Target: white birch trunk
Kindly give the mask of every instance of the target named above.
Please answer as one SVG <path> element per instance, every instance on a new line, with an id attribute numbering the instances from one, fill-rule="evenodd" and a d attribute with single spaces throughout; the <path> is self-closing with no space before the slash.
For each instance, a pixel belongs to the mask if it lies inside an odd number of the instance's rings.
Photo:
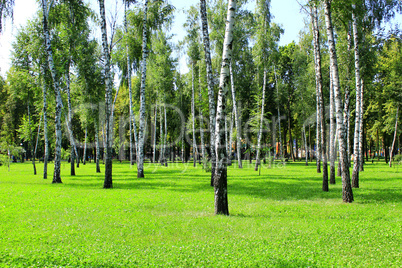
<path id="1" fill-rule="evenodd" d="M 61 166 L 61 142 L 62 140 L 61 123 L 62 102 L 59 81 L 53 59 L 53 54 L 50 40 L 50 36 L 48 26 L 47 0 L 42 0 L 43 24 L 45 45 L 47 54 L 47 58 L 53 81 L 56 101 L 55 114 L 55 145 L 54 166 L 54 170 L 53 179 L 52 183 L 62 183 L 61 178 L 60 172 Z"/>
<path id="2" fill-rule="evenodd" d="M 240 119 L 239 117 L 237 103 L 235 91 L 234 80 L 232 66 L 232 62 L 230 62 L 230 66 L 229 64 L 230 70 L 231 87 L 232 97 L 233 107 L 235 118 L 235 124 L 237 133 L 236 136 L 237 143 L 236 146 L 238 163 L 238 167 L 242 169 L 241 149 L 241 128 Z"/>
<path id="3" fill-rule="evenodd" d="M 43 179 L 47 179 L 47 169 L 49 153 L 49 145 L 48 134 L 47 129 L 48 131 L 47 122 L 47 90 L 45 78 L 45 69 L 43 73 L 44 77 L 43 84 L 43 114 L 44 128 L 43 126 L 45 145 L 44 162 L 44 166 Z"/>
<path id="4" fill-rule="evenodd" d="M 232 164 L 231 158 L 232 154 L 232 142 L 233 134 L 232 136 L 233 130 L 233 120 L 234 114 L 232 110 L 231 117 L 230 125 L 229 136 L 228 153 L 228 165 L 231 166 Z"/>
<path id="5" fill-rule="evenodd" d="M 283 160 L 283 148 L 281 134 L 281 117 L 279 103 L 279 92 L 278 81 L 276 71 L 275 65 L 274 67 L 274 72 L 276 88 L 278 101 L 277 103 L 278 119 L 278 127 L 279 145 L 279 156 L 281 160 L 282 162 Z"/>
<path id="6" fill-rule="evenodd" d="M 229 215 L 227 192 L 227 158 L 226 149 L 223 145 L 224 141 L 224 134 L 222 130 L 225 117 L 225 110 L 226 98 L 229 87 L 229 81 L 230 77 L 229 66 L 232 56 L 233 34 L 233 29 L 235 20 L 236 0 L 228 0 L 228 8 L 224 42 L 220 75 L 220 79 L 217 105 L 216 126 L 215 130 L 216 136 L 215 146 L 216 154 L 216 165 L 214 181 L 215 203 L 215 214 Z"/>
<path id="7" fill-rule="evenodd" d="M 195 102 L 194 81 L 194 70 L 195 72 L 194 62 L 192 62 L 192 95 L 191 104 L 192 122 L 192 132 L 193 139 L 192 143 L 193 161 L 193 166 L 196 167 L 196 145 L 195 126 L 195 105 L 194 100 Z"/>
<path id="8" fill-rule="evenodd" d="M 336 177 L 335 169 L 336 151 L 335 144 L 336 128 L 335 107 L 334 93 L 333 90 L 332 74 L 330 71 L 330 112 L 330 142 L 329 146 L 330 152 L 329 151 L 330 163 L 330 184 L 335 184 L 336 182 L 335 175 Z"/>
<path id="9" fill-rule="evenodd" d="M 147 20 L 148 0 L 144 0 L 144 13 L 143 22 L 142 45 L 142 52 L 141 71 L 141 75 L 140 98 L 140 114 L 138 140 L 138 144 L 137 175 L 138 178 L 144 178 L 144 145 L 145 119 L 146 115 L 145 104 L 145 93 L 146 71 L 146 62 L 148 54 L 147 47 L 147 37 L 148 35 Z"/>
<path id="10" fill-rule="evenodd" d="M 71 108 L 71 104 L 70 83 L 70 75 L 69 73 L 70 65 L 71 64 L 67 63 L 66 74 L 66 85 L 67 97 L 68 111 L 66 120 L 67 126 L 70 142 L 71 149 L 70 158 L 70 164 L 71 168 L 70 173 L 71 176 L 75 176 L 75 169 L 74 164 L 76 157 L 76 147 L 73 134 L 72 127 Z"/>
<path id="11" fill-rule="evenodd" d="M 153 146 L 153 161 L 151 162 L 155 163 L 156 159 L 156 139 L 157 123 L 157 104 L 155 105 L 154 120 L 154 125 Z"/>
<path id="12" fill-rule="evenodd" d="M 213 186 L 214 179 L 215 173 L 216 157 L 215 152 L 216 154 L 215 141 L 215 125 L 216 127 L 215 106 L 214 87 L 213 78 L 211 58 L 210 45 L 208 29 L 208 25 L 206 4 L 206 0 L 200 0 L 200 11 L 202 24 L 203 40 L 205 56 L 207 72 L 208 98 L 209 96 L 209 107 L 210 139 L 211 164 L 211 186 Z"/>
<path id="13" fill-rule="evenodd" d="M 263 124 L 264 114 L 265 99 L 266 83 L 266 77 L 267 71 L 265 67 L 264 69 L 263 85 L 262 94 L 261 113 L 260 123 L 258 135 L 257 150 L 256 154 L 256 158 L 255 171 L 258 171 L 258 167 L 260 164 L 260 157 L 261 141 Z"/>
<path id="14" fill-rule="evenodd" d="M 363 167 L 364 160 L 363 149 L 363 130 L 364 124 L 363 117 L 364 99 L 363 100 L 364 92 L 364 83 L 363 79 L 361 79 L 360 98 L 361 102 L 360 107 L 360 114 L 359 112 L 360 119 L 359 138 L 359 171 L 364 171 L 364 165 Z"/>
<path id="15" fill-rule="evenodd" d="M 342 184 L 342 197 L 343 201 L 349 203 L 353 202 L 353 194 L 350 182 L 350 176 L 347 158 L 347 144 L 346 129 L 343 121 L 342 114 L 342 101 L 339 80 L 338 66 L 337 59 L 334 35 L 333 30 L 331 15 L 331 6 L 329 0 L 324 0 L 325 17 L 326 27 L 328 39 L 330 59 L 330 71 L 332 72 L 334 92 L 335 104 L 337 127 L 338 136 L 339 142 L 339 150 L 341 166 Z"/>
<path id="16" fill-rule="evenodd" d="M 85 128 L 84 146 L 83 161 L 83 165 L 87 164 L 86 163 L 87 151 L 87 125 Z"/>
<path id="17" fill-rule="evenodd" d="M 393 156 L 393 152 L 395 145 L 397 136 L 398 122 L 399 106 L 400 105 L 398 105 L 396 113 L 396 119 L 395 117 L 396 122 L 395 123 L 395 127 L 393 141 L 392 146 L 390 152 L 390 158 L 389 167 L 392 167 Z"/>
<path id="18" fill-rule="evenodd" d="M 99 124 L 97 120 L 95 120 L 95 137 L 96 155 L 95 159 L 96 165 L 96 173 L 101 173 L 100 166 L 100 152 L 99 129 Z"/>
<path id="19" fill-rule="evenodd" d="M 166 109 L 166 105 L 164 105 L 164 121 L 165 127 L 164 131 L 165 129 L 164 138 L 164 147 L 163 145 L 164 149 L 163 148 L 164 156 L 164 163 L 167 168 L 168 164 L 168 157 L 169 159 L 167 152 L 168 152 L 167 147 L 167 120 Z"/>
<path id="20" fill-rule="evenodd" d="M 200 130 L 201 148 L 201 155 L 204 163 L 205 159 L 205 150 L 204 135 L 204 131 L 203 126 L 204 126 L 202 106 L 202 95 L 201 90 L 202 92 L 201 79 L 201 65 L 200 63 L 199 70 L 199 106 L 200 124 Z M 201 61 L 200 62 L 201 64 Z"/>
<path id="21" fill-rule="evenodd" d="M 105 161 L 105 176 L 103 188 L 113 188 L 112 179 L 112 124 L 113 120 L 112 115 L 112 90 L 113 92 L 112 80 L 110 72 L 110 52 L 108 46 L 106 24 L 106 18 L 105 13 L 104 0 L 99 0 L 100 14 L 101 19 L 100 19 L 102 38 L 102 46 L 105 81 L 106 88 L 105 97 L 105 118 L 106 116 L 105 125 L 106 146 Z"/>
<path id="22" fill-rule="evenodd" d="M 356 93 L 356 106 L 355 123 L 354 142 L 353 159 L 354 161 L 352 177 L 352 187 L 359 188 L 359 175 L 360 167 L 359 169 L 360 160 L 359 143 L 360 139 L 361 111 L 361 87 L 360 66 L 359 43 L 357 28 L 357 23 L 355 13 L 354 11 L 356 6 L 352 5 L 352 19 L 353 35 L 354 43 L 355 65 L 355 71 Z"/>

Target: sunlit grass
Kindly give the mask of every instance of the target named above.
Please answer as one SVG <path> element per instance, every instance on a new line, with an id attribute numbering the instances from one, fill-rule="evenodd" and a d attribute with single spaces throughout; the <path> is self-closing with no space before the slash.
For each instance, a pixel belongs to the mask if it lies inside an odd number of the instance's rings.
<path id="1" fill-rule="evenodd" d="M 43 180 L 40 175 L 34 176 L 30 163 L 12 164 L 10 173 L 5 166 L 0 168 L 0 266 L 41 267 L 124 267 L 131 266 L 190 267 L 259 267 L 402 267 L 401 249 L 402 245 L 402 170 L 387 167 L 384 163 L 367 164 L 361 175 L 360 189 L 354 189 L 355 202 L 351 204 L 342 203 L 340 177 L 335 185 L 330 185 L 330 192 L 321 192 L 321 174 L 317 174 L 313 163 L 306 167 L 303 163 L 274 164 L 272 168 L 262 167 L 261 173 L 253 171 L 254 166 L 243 163 L 246 167 L 240 170 L 233 164 L 228 171 L 229 211 L 231 216 L 214 216 L 214 203 L 213 189 L 209 185 L 211 177 L 198 166 L 194 169 L 191 164 L 169 164 L 168 168 L 157 165 L 146 164 L 145 179 L 136 179 L 136 168 L 126 163 L 113 162 L 113 189 L 103 190 L 103 174 L 96 174 L 94 164 L 81 165 L 76 171 L 77 177 L 69 176 L 69 163 L 62 163 L 62 184 L 51 184 L 51 179 Z M 40 174 L 43 164 L 37 167 Z"/>

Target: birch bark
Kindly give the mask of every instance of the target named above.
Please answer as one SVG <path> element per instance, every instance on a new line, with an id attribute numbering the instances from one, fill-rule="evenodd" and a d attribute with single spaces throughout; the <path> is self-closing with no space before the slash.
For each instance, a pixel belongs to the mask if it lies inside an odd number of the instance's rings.
<path id="1" fill-rule="evenodd" d="M 234 82 L 233 71 L 232 67 L 232 63 L 231 61 L 229 66 L 230 70 L 231 88 L 232 95 L 233 109 L 235 117 L 235 125 L 237 133 L 236 134 L 236 139 L 237 143 L 236 146 L 238 163 L 238 167 L 242 169 L 241 149 L 241 127 L 237 104 Z"/>
<path id="2" fill-rule="evenodd" d="M 394 134 L 393 141 L 390 152 L 390 159 L 389 166 L 392 167 L 393 156 L 393 152 L 395 145 L 397 136 L 398 122 L 399 106 L 400 105 L 398 105 L 396 113 L 396 117 L 395 121 L 396 119 Z"/>
<path id="3" fill-rule="evenodd" d="M 313 41 L 314 49 L 315 66 L 316 82 L 316 91 L 318 103 L 318 108 L 317 112 L 319 115 L 320 128 L 321 146 L 321 157 L 323 161 L 323 178 L 322 191 L 328 191 L 328 170 L 327 165 L 326 142 L 326 127 L 324 105 L 324 100 L 322 79 L 321 66 L 321 56 L 319 39 L 320 37 L 318 22 L 317 8 L 314 4 L 312 15 L 313 31 L 313 35 L 314 43 Z"/>
<path id="4" fill-rule="evenodd" d="M 352 21 L 353 33 L 354 45 L 355 63 L 356 97 L 356 106 L 355 121 L 354 144 L 354 148 L 353 153 L 354 157 L 353 159 L 354 161 L 352 177 L 352 187 L 359 188 L 359 176 L 360 166 L 359 168 L 360 160 L 360 153 L 359 148 L 360 150 L 359 144 L 361 132 L 360 133 L 361 127 L 360 129 L 361 121 L 361 87 L 360 66 L 359 43 L 357 28 L 357 23 L 355 13 L 355 7 L 356 6 L 352 5 Z"/>
<path id="5" fill-rule="evenodd" d="M 219 86 L 216 121 L 216 130 L 215 128 L 216 138 L 215 144 L 216 152 L 216 165 L 214 181 L 215 203 L 215 214 L 229 215 L 227 191 L 227 155 L 225 146 L 223 146 L 224 142 L 224 134 L 222 130 L 225 117 L 225 110 L 226 98 L 228 90 L 230 77 L 229 70 L 229 66 L 232 56 L 233 34 L 233 28 L 235 20 L 236 0 L 228 0 L 228 8 L 224 42 Z"/>
<path id="6" fill-rule="evenodd" d="M 257 148 L 256 157 L 255 171 L 258 171 L 258 167 L 260 164 L 260 158 L 261 140 L 262 132 L 264 115 L 265 97 L 266 83 L 266 79 L 267 71 L 265 67 L 264 70 L 263 84 L 262 93 L 261 112 L 260 117 L 261 115 L 260 122 L 258 136 Z"/>
<path id="7" fill-rule="evenodd" d="M 47 4 L 47 0 L 42 0 L 43 23 L 44 37 L 48 63 L 50 71 L 52 76 L 54 87 L 56 101 L 55 114 L 55 147 L 54 166 L 54 170 L 53 179 L 52 183 L 62 183 L 60 172 L 61 166 L 61 143 L 62 139 L 61 124 L 61 120 L 62 102 L 59 83 L 59 80 L 56 69 L 54 64 L 53 55 L 50 39 L 50 35 L 48 27 L 48 19 Z"/>
<path id="8" fill-rule="evenodd" d="M 112 179 L 112 115 L 112 81 L 110 71 L 110 52 L 108 46 L 107 38 L 106 21 L 105 11 L 104 0 L 99 0 L 100 16 L 102 39 L 102 43 L 104 71 L 106 88 L 105 97 L 105 131 L 106 141 L 105 166 L 105 176 L 103 188 L 113 188 Z"/>
<path id="9" fill-rule="evenodd" d="M 138 148 L 137 171 L 137 178 L 144 178 L 144 143 L 145 121 L 146 112 L 145 107 L 145 93 L 146 71 L 146 62 L 148 54 L 147 47 L 147 37 L 148 35 L 147 20 L 148 0 L 144 0 L 144 5 L 143 30 L 142 37 L 142 51 L 141 74 L 140 99 L 140 114 L 138 140 Z"/>
<path id="10" fill-rule="evenodd" d="M 331 12 L 331 6 L 329 0 L 324 0 L 324 6 L 326 27 L 328 39 L 330 59 L 330 71 L 332 72 L 334 91 L 335 105 L 337 126 L 337 130 L 339 142 L 339 150 L 341 166 L 342 184 L 342 197 L 343 201 L 349 203 L 353 202 L 353 195 L 352 188 L 350 182 L 350 175 L 347 158 L 347 142 L 346 129 L 343 121 L 342 114 L 342 101 L 340 89 L 339 84 L 339 80 L 338 67 L 335 43 L 332 23 Z"/>
<path id="11" fill-rule="evenodd" d="M 209 99 L 209 109 L 210 139 L 211 164 L 211 187 L 214 183 L 215 167 L 216 160 L 215 137 L 215 128 L 216 124 L 215 113 L 215 105 L 214 88 L 212 68 L 211 57 L 209 36 L 208 29 L 208 25 L 206 4 L 206 0 L 200 0 L 200 11 L 202 24 L 203 40 L 207 72 L 208 97 Z"/>
<path id="12" fill-rule="evenodd" d="M 47 88 L 45 78 L 45 73 L 46 68 L 44 68 L 43 75 L 44 75 L 43 84 L 43 115 L 44 127 L 43 127 L 45 143 L 44 163 L 44 168 L 43 179 L 47 179 L 47 171 L 49 152 L 49 145 L 48 134 L 47 129 L 48 131 L 47 122 Z"/>

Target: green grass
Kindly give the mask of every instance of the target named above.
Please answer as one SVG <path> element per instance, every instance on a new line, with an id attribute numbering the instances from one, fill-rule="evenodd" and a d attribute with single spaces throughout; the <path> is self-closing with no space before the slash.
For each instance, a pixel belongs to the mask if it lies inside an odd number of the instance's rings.
<path id="1" fill-rule="evenodd" d="M 81 165 L 75 177 L 69 176 L 69 163 L 62 163 L 62 184 L 51 184 L 51 179 L 43 180 L 40 175 L 33 176 L 31 163 L 13 164 L 9 173 L 6 167 L 0 167 L 0 267 L 199 267 L 402 267 L 402 171 L 387 167 L 384 163 L 367 164 L 360 177 L 360 189 L 354 189 L 355 203 L 343 204 L 341 197 L 341 182 L 337 176 L 337 185 L 330 185 L 330 192 L 321 192 L 321 174 L 317 174 L 314 162 L 307 167 L 302 163 L 288 163 L 284 166 L 277 164 L 270 169 L 262 168 L 260 177 L 253 169 L 253 164 L 241 170 L 233 166 L 229 167 L 229 206 L 230 216 L 214 216 L 214 190 L 209 185 L 210 177 L 199 166 L 172 164 L 168 167 L 146 165 L 145 179 L 136 179 L 136 168 L 130 168 L 129 164 L 115 162 L 113 166 L 113 189 L 103 190 L 103 174 L 96 174 L 94 164 Z M 44 165 L 38 164 L 38 174 L 42 171 Z"/>

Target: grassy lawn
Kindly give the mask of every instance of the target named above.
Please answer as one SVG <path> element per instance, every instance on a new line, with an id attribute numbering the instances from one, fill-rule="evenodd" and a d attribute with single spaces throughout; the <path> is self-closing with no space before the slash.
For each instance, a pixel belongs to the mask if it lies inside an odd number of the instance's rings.
<path id="1" fill-rule="evenodd" d="M 145 171 L 145 179 L 136 179 L 136 168 L 131 168 L 128 163 L 115 162 L 113 166 L 113 189 L 103 190 L 103 174 L 96 174 L 94 164 L 80 165 L 74 177 L 69 176 L 69 163 L 62 163 L 62 184 L 51 184 L 51 178 L 44 181 L 40 175 L 34 176 L 31 163 L 13 164 L 9 173 L 6 167 L 0 167 L 0 267 L 127 267 L 131 266 L 150 267 L 402 267 L 402 170 L 387 167 L 384 163 L 367 164 L 360 176 L 360 189 L 354 189 L 355 203 L 345 205 L 342 201 L 340 177 L 327 193 L 321 191 L 321 174 L 317 174 L 314 162 L 307 167 L 302 163 L 288 163 L 284 166 L 276 164 L 271 168 L 262 168 L 260 177 L 251 165 L 241 170 L 234 164 L 229 169 L 229 211 L 231 216 L 214 216 L 214 190 L 209 186 L 210 178 L 199 166 L 193 169 L 192 164 L 172 164 L 168 167 L 147 165 Z M 38 173 L 42 174 L 43 164 L 38 164 Z M 49 174 L 54 170 L 50 164 Z"/>

